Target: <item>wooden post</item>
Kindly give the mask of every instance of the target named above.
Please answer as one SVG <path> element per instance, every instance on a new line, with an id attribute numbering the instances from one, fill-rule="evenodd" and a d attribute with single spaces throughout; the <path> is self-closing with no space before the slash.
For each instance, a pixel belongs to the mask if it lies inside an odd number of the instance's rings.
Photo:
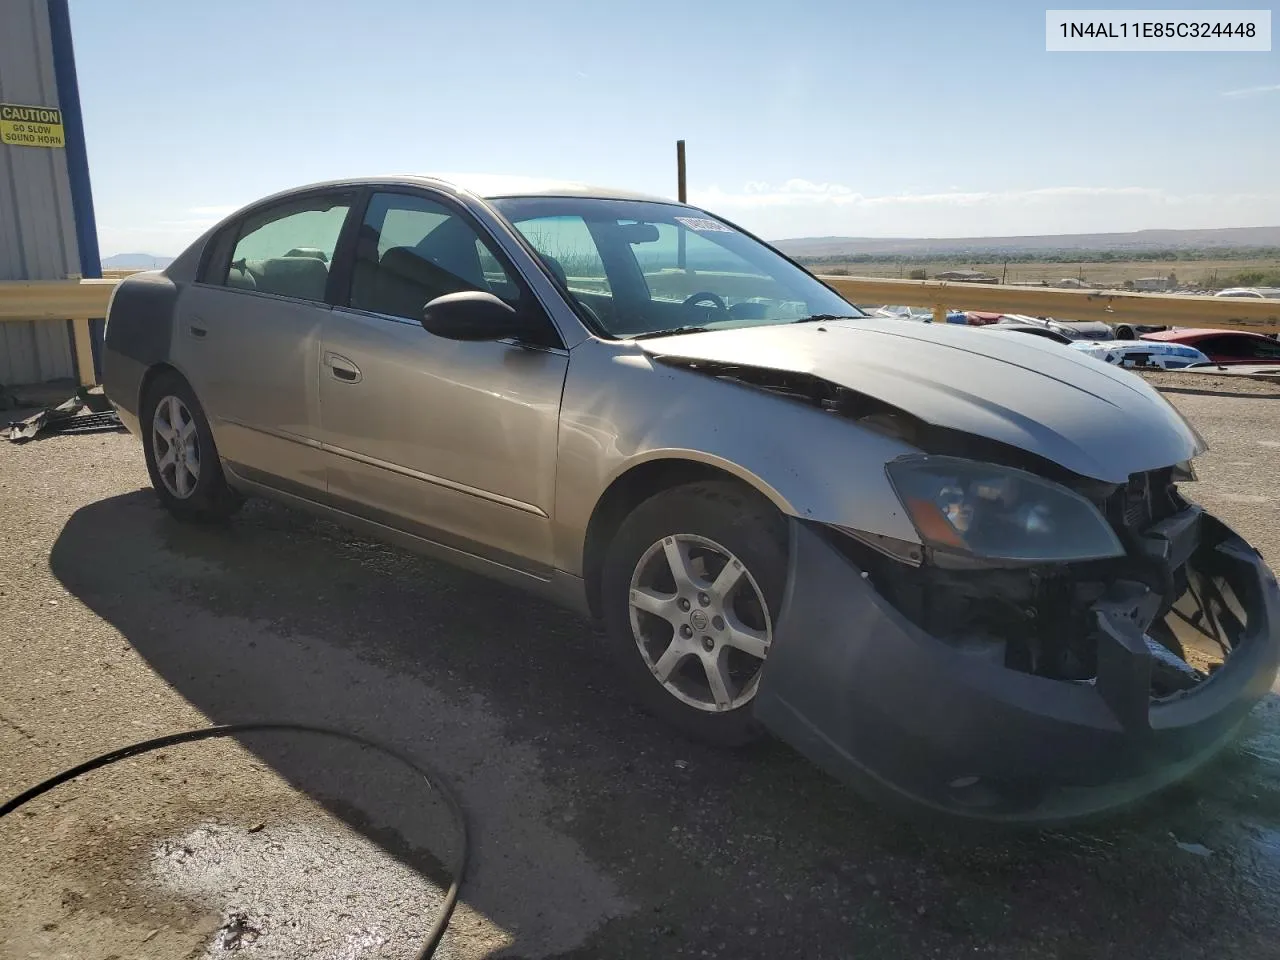
<path id="1" fill-rule="evenodd" d="M 72 322 L 74 337 L 74 350 L 79 382 L 82 387 L 89 387 L 96 385 L 96 379 L 92 351 L 89 318 L 74 318 Z"/>
<path id="2" fill-rule="evenodd" d="M 687 203 L 686 175 L 685 140 L 678 140 L 676 144 L 677 160 L 678 202 Z M 678 267 L 682 269 L 686 268 L 686 233 L 685 229 L 679 229 L 677 234 L 678 246 Z"/>
<path id="3" fill-rule="evenodd" d="M 947 323 L 947 319 L 948 307 L 939 304 L 935 304 L 933 308 L 933 322 L 943 324 Z"/>
<path id="4" fill-rule="evenodd" d="M 685 140 L 676 141 L 677 163 L 678 199 L 681 203 L 687 203 L 686 176 Z"/>

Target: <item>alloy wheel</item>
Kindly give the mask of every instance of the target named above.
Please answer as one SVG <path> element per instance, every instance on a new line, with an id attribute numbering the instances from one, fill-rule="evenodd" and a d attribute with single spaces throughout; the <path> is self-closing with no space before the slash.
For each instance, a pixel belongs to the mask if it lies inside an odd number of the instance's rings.
<path id="1" fill-rule="evenodd" d="M 158 474 L 167 491 L 177 499 L 187 500 L 195 491 L 200 475 L 200 449 L 196 421 L 182 399 L 168 394 L 157 403 L 152 422 L 152 447 Z"/>
<path id="2" fill-rule="evenodd" d="M 671 534 L 649 547 L 637 563 L 630 582 L 629 601 L 630 622 L 639 651 L 653 675 L 669 693 L 686 704 L 707 712 L 726 712 L 742 706 L 755 697 L 760 671 L 772 643 L 772 623 L 761 589 L 749 570 L 730 550 L 708 538 L 690 534 Z"/>

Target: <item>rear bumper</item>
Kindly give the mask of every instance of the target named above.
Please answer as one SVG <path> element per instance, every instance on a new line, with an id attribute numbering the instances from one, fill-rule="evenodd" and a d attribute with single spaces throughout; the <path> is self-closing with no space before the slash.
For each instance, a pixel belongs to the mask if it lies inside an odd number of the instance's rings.
<path id="1" fill-rule="evenodd" d="M 755 703 L 755 715 L 767 728 L 833 774 L 882 798 L 976 819 L 1018 822 L 1052 822 L 1098 813 L 1142 797 L 1182 777 L 1217 752 L 1274 681 L 1280 656 L 1280 588 L 1256 551 L 1207 515 L 1203 522 L 1227 538 L 1214 547 L 1203 546 L 1194 561 L 1229 580 L 1248 616 L 1244 638 L 1219 670 L 1191 694 L 1153 704 L 1148 700 L 1150 656 L 1143 643 L 1126 643 L 1120 630 L 1094 685 L 1074 684 L 1033 676 L 969 657 L 923 632 L 882 598 L 854 565 L 812 528 L 793 519 L 791 573 L 774 640 Z"/>
<path id="2" fill-rule="evenodd" d="M 113 348 L 108 343 L 103 352 L 103 390 L 127 430 L 135 436 L 140 436 L 138 407 L 142 380 L 146 372 L 147 366 Z"/>

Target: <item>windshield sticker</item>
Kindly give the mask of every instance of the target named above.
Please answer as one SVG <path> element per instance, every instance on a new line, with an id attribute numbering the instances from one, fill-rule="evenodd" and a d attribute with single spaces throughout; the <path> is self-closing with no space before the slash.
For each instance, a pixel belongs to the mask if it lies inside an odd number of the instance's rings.
<path id="1" fill-rule="evenodd" d="M 675 217 L 674 219 L 689 229 L 701 232 L 733 232 L 732 229 L 717 221 L 706 218 L 682 217 Z"/>

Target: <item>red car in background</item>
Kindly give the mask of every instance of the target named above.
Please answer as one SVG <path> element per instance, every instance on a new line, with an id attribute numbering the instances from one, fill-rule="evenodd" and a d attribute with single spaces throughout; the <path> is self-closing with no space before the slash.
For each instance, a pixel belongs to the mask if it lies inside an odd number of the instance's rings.
<path id="1" fill-rule="evenodd" d="M 1213 329 L 1180 328 L 1144 334 L 1140 339 L 1155 341 L 1172 342 L 1194 347 L 1206 354 L 1214 365 L 1259 364 L 1280 366 L 1280 343 L 1272 337 L 1259 333 Z"/>
<path id="2" fill-rule="evenodd" d="M 996 313 L 973 311 L 965 311 L 965 321 L 969 325 L 983 326 L 998 323 L 1004 315 L 1000 313 Z"/>

